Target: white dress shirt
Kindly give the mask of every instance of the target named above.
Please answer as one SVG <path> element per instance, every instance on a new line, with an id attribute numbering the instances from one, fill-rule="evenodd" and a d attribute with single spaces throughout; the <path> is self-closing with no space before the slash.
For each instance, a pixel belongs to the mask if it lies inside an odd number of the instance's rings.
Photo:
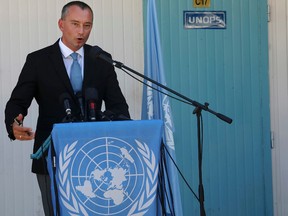
<path id="1" fill-rule="evenodd" d="M 66 69 L 69 79 L 70 77 L 70 69 L 73 62 L 73 60 L 71 56 L 69 55 L 74 52 L 63 43 L 61 37 L 59 41 L 59 45 L 62 55 L 63 59 Z M 78 53 L 78 61 L 80 65 L 81 69 L 82 76 L 82 80 L 83 80 L 84 74 L 84 49 L 82 46 L 80 49 L 75 52 Z"/>

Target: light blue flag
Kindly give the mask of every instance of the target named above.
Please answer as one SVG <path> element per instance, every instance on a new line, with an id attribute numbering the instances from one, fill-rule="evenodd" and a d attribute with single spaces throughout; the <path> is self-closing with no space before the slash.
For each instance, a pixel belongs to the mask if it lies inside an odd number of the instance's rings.
<path id="1" fill-rule="evenodd" d="M 161 49 L 156 10 L 155 1 L 153 0 L 147 0 L 147 28 L 145 62 L 145 75 L 163 85 L 166 85 Z M 142 115 L 142 119 L 162 119 L 164 122 L 164 135 L 163 139 L 167 149 L 174 160 L 175 160 L 175 150 L 173 134 L 174 129 L 171 110 L 168 96 L 154 90 L 150 87 L 144 86 L 143 92 Z M 167 174 L 170 177 L 164 181 L 170 183 L 170 187 L 166 184 L 165 185 L 167 193 L 165 199 L 165 204 L 166 214 L 170 214 L 178 216 L 183 215 L 178 177 L 177 171 L 170 158 L 166 156 Z M 170 191 L 173 196 L 168 195 Z M 151 85 L 151 81 L 146 83 Z M 172 205 L 173 209 L 171 211 L 170 209 Z M 160 90 L 165 92 L 162 88 Z"/>

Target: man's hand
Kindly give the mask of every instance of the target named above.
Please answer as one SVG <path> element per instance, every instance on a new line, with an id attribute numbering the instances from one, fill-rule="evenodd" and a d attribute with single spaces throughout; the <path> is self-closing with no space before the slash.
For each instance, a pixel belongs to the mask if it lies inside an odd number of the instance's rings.
<path id="1" fill-rule="evenodd" d="M 32 130 L 32 128 L 24 127 L 23 126 L 23 118 L 24 118 L 22 114 L 19 114 L 14 120 L 14 122 L 12 126 L 14 135 L 17 140 L 22 140 L 20 141 L 26 140 L 30 140 L 34 139 L 35 134 Z"/>

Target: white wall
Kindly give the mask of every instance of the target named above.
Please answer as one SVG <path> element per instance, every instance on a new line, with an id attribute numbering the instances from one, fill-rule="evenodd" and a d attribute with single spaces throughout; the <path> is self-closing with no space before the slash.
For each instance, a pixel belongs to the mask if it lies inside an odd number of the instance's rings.
<path id="1" fill-rule="evenodd" d="M 30 155 L 32 151 L 32 142 L 22 142 L 16 141 L 12 142 L 8 139 L 4 124 L 4 113 L 5 105 L 16 83 L 27 54 L 33 51 L 51 44 L 55 42 L 61 34 L 57 26 L 57 22 L 59 18 L 62 7 L 68 1 L 60 0 L 0 0 L 0 96 L 1 94 L 0 103 L 1 108 L 0 117 L 1 126 L 0 137 L 0 215 L 20 216 L 43 215 L 42 206 L 37 183 L 35 177 L 30 171 L 31 164 Z M 98 45 L 112 54 L 114 59 L 122 62 L 126 65 L 140 72 L 143 72 L 143 44 L 142 1 L 138 0 L 85 0 L 93 9 L 95 14 L 94 25 L 89 41 L 91 45 Z M 140 84 L 122 72 L 117 70 L 118 77 L 121 87 L 129 105 L 132 118 L 136 119 L 140 119 L 141 106 L 142 88 Z M 28 117 L 23 124 L 35 128 L 37 113 L 37 107 L 34 102 L 29 110 Z"/>
<path id="2" fill-rule="evenodd" d="M 271 14 L 271 20 L 269 23 L 269 40 L 270 88 L 271 130 L 274 138 L 273 142 L 275 147 L 272 149 L 273 183 L 274 214 L 274 216 L 284 216 L 288 215 L 288 158 L 288 101 L 288 35 L 288 5 L 287 0 L 270 0 Z"/>

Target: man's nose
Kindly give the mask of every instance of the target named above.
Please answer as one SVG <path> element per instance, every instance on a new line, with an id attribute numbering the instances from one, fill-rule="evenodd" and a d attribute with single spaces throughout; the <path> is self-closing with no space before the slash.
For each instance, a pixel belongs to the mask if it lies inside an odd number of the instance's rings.
<path id="1" fill-rule="evenodd" d="M 83 34 L 84 32 L 84 25 L 79 25 L 78 32 L 79 34 Z"/>

